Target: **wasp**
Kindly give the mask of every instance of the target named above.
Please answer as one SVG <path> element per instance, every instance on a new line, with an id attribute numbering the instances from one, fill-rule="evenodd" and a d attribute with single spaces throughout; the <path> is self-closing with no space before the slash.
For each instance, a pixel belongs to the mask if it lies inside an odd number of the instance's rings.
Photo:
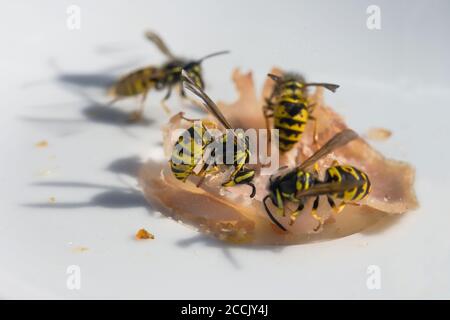
<path id="1" fill-rule="evenodd" d="M 307 88 L 311 86 L 319 86 L 324 87 L 333 92 L 335 92 L 339 85 L 327 83 L 306 83 L 304 77 L 298 74 L 291 73 L 287 73 L 282 76 L 278 76 L 271 74 L 267 74 L 275 83 L 272 93 L 266 100 L 266 104 L 263 108 L 263 113 L 265 118 L 267 130 L 270 132 L 269 118 L 274 118 L 274 128 L 279 130 L 279 148 L 281 152 L 286 152 L 292 149 L 295 144 L 301 139 L 302 134 L 305 130 L 308 120 L 314 120 L 314 141 L 316 141 L 316 123 L 315 119 L 312 115 L 314 108 L 314 104 L 310 103 L 307 91 Z"/>
<path id="2" fill-rule="evenodd" d="M 214 172 L 218 170 L 219 164 L 216 157 L 214 160 L 201 162 L 206 154 L 207 160 L 215 156 L 214 151 L 208 155 L 206 152 L 207 148 L 216 142 L 223 155 L 228 154 L 229 145 L 232 145 L 232 153 L 233 160 L 231 164 L 225 164 L 234 168 L 227 181 L 223 182 L 221 186 L 228 187 L 244 184 L 249 185 L 252 189 L 250 197 L 253 198 L 256 193 L 256 188 L 252 182 L 255 175 L 255 171 L 247 166 L 250 157 L 249 144 L 249 140 L 241 135 L 234 132 L 233 128 L 216 105 L 198 84 L 197 85 L 184 69 L 182 72 L 182 81 L 185 88 L 199 98 L 205 107 L 218 121 L 228 132 L 217 137 L 208 134 L 208 127 L 215 127 L 215 125 L 206 121 L 196 122 L 179 137 L 176 143 L 169 161 L 172 172 L 177 179 L 185 182 L 189 176 L 193 175 L 202 177 L 197 186 L 199 186 L 206 174 Z M 199 171 L 195 174 L 195 170 L 200 165 Z M 229 139 L 233 139 L 230 143 Z"/>
<path id="3" fill-rule="evenodd" d="M 181 79 L 181 71 L 183 68 L 200 88 L 204 87 L 201 64 L 205 60 L 212 57 L 228 53 L 230 51 L 222 51 L 213 53 L 196 60 L 177 57 L 171 52 L 165 43 L 156 33 L 148 31 L 145 35 L 166 57 L 168 61 L 160 66 L 151 65 L 146 67 L 135 70 L 119 79 L 110 89 L 110 93 L 114 98 L 111 103 L 126 97 L 141 95 L 139 109 L 133 113 L 131 120 L 139 120 L 143 113 L 145 101 L 150 90 L 160 90 L 167 89 L 167 92 L 160 103 L 166 112 L 171 113 L 165 102 L 170 98 L 173 87 L 180 85 Z M 180 95 L 185 99 L 185 92 L 180 88 Z"/>
<path id="4" fill-rule="evenodd" d="M 331 167 L 326 169 L 324 180 L 319 180 L 319 171 L 317 165 L 317 161 L 334 150 L 345 145 L 359 136 L 352 130 L 346 129 L 337 134 L 332 138 L 321 148 L 299 166 L 282 174 L 275 174 L 270 177 L 268 187 L 269 194 L 263 200 L 264 207 L 271 220 L 280 228 L 286 232 L 286 229 L 271 213 L 267 205 L 267 200 L 271 200 L 272 204 L 276 207 L 279 215 L 285 216 L 285 201 L 291 201 L 298 204 L 297 209 L 290 214 L 290 225 L 294 224 L 296 217 L 303 211 L 305 200 L 315 196 L 311 212 L 312 217 L 318 221 L 320 225 L 314 230 L 318 230 L 324 221 L 317 213 L 319 201 L 321 195 L 326 195 L 329 204 L 336 214 L 342 211 L 346 204 L 353 204 L 358 205 L 354 202 L 364 199 L 369 193 L 372 185 L 366 173 L 352 166 L 346 165 L 340 165 L 335 161 Z M 306 169 L 314 164 L 314 172 L 310 172 Z M 337 206 L 334 199 L 341 199 L 341 203 Z"/>

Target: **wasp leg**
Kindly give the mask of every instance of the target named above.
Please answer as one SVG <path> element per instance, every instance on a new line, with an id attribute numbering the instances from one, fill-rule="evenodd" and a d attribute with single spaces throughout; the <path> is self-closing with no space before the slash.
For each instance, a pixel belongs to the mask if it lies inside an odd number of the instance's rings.
<path id="1" fill-rule="evenodd" d="M 191 98 L 192 97 L 184 96 L 184 100 L 185 98 L 190 103 L 195 106 L 203 110 L 205 110 L 202 104 L 201 104 L 197 101 Z"/>
<path id="2" fill-rule="evenodd" d="M 119 101 L 125 98 L 126 97 L 120 96 L 116 96 L 118 97 L 114 97 L 111 101 L 107 102 L 107 106 L 110 106 Z"/>
<path id="3" fill-rule="evenodd" d="M 200 187 L 202 183 L 203 183 L 207 173 L 211 173 L 215 171 L 216 168 L 215 168 L 208 170 L 208 164 L 205 163 L 200 171 L 196 174 L 201 179 L 196 183 L 196 187 Z"/>
<path id="4" fill-rule="evenodd" d="M 184 120 L 185 120 L 189 122 L 194 122 L 201 121 L 201 119 L 194 119 L 188 118 L 183 115 L 179 116 Z"/>
<path id="5" fill-rule="evenodd" d="M 149 90 L 147 90 L 143 92 L 142 95 L 139 105 L 139 109 L 135 111 L 132 112 L 129 117 L 129 121 L 134 122 L 136 122 L 142 119 L 143 111 L 144 113 L 145 103 Z"/>
<path id="6" fill-rule="evenodd" d="M 316 162 L 313 167 L 314 171 L 318 176 L 320 172 L 320 169 L 318 163 Z"/>
<path id="7" fill-rule="evenodd" d="M 251 182 L 247 182 L 249 183 L 245 183 L 252 188 L 252 191 L 250 195 L 250 198 L 254 198 L 256 194 L 256 189 L 255 185 Z"/>
<path id="8" fill-rule="evenodd" d="M 292 212 L 290 216 L 290 220 L 289 225 L 293 225 L 294 224 L 296 219 L 301 212 L 304 208 L 304 205 L 302 201 L 301 200 L 297 208 L 294 212 Z"/>
<path id="9" fill-rule="evenodd" d="M 200 176 L 200 180 L 197 182 L 196 187 L 199 188 L 202 184 L 203 183 L 206 176 L 206 173 L 204 172 L 199 175 Z"/>
<path id="10" fill-rule="evenodd" d="M 314 201 L 313 206 L 311 212 L 311 216 L 320 223 L 318 225 L 314 230 L 315 231 L 319 230 L 321 226 L 322 226 L 324 222 L 322 217 L 321 217 L 317 214 L 317 210 L 319 205 L 320 196 L 317 196 Z"/>
<path id="11" fill-rule="evenodd" d="M 339 214 L 345 207 L 348 204 L 343 201 L 342 201 L 338 207 L 335 203 L 331 196 L 327 196 L 327 199 L 329 204 L 333 210 L 334 210 L 335 214 Z"/>
<path id="12" fill-rule="evenodd" d="M 273 223 L 277 226 L 284 231 L 287 231 L 287 229 L 278 221 L 277 220 L 272 214 L 267 205 L 266 200 L 271 198 L 270 197 L 268 194 L 266 197 L 264 197 L 263 201 L 262 201 L 265 208 L 267 214 Z M 281 210 L 279 209 L 281 208 L 277 207 L 277 211 Z M 272 204 L 274 204 L 272 200 Z"/>
<path id="13" fill-rule="evenodd" d="M 169 115 L 171 114 L 170 108 L 168 106 L 166 102 L 170 98 L 172 91 L 172 86 L 169 86 L 166 94 L 162 100 L 161 101 L 161 105 L 166 113 Z"/>
<path id="14" fill-rule="evenodd" d="M 205 110 L 202 104 L 200 103 L 196 100 L 188 96 L 182 86 L 181 84 L 178 88 L 179 88 L 179 94 L 183 100 L 186 100 L 193 105 L 203 110 Z"/>
<path id="15" fill-rule="evenodd" d="M 313 113 L 316 106 L 316 104 L 314 103 L 307 105 L 307 109 L 309 114 L 309 120 L 310 120 L 314 121 L 313 132 L 313 143 L 316 144 L 317 144 L 318 138 L 317 119 L 311 114 Z"/>
<path id="16" fill-rule="evenodd" d="M 313 121 L 313 143 L 317 145 L 318 141 L 318 134 L 317 123 L 317 119 L 314 117 L 310 116 L 309 119 Z"/>

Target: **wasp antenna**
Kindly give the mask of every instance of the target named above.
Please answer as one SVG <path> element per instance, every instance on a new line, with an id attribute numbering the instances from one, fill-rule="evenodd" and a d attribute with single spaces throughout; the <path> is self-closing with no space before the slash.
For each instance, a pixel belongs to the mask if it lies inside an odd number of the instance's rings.
<path id="1" fill-rule="evenodd" d="M 281 223 L 277 221 L 270 211 L 267 205 L 266 200 L 271 198 L 270 197 L 268 194 L 265 198 L 264 196 L 263 202 L 266 212 L 273 223 L 278 226 L 278 227 L 284 231 L 288 231 L 287 230 Z"/>
<path id="2" fill-rule="evenodd" d="M 267 76 L 271 78 L 273 81 L 278 82 L 281 80 L 281 77 L 273 74 L 268 73 L 270 74 L 267 74 Z"/>
<path id="3" fill-rule="evenodd" d="M 228 50 L 223 50 L 225 51 L 221 51 L 209 54 L 205 56 L 198 60 L 196 61 L 199 63 L 203 62 L 205 60 L 216 56 L 225 54 L 229 54 L 231 52 Z"/>
<path id="4" fill-rule="evenodd" d="M 308 86 L 320 86 L 325 88 L 333 92 L 335 92 L 340 86 L 336 84 L 324 83 L 308 83 L 304 85 L 305 87 Z"/>
<path id="5" fill-rule="evenodd" d="M 252 189 L 252 191 L 250 195 L 250 198 L 254 198 L 256 194 L 256 188 L 254 184 L 250 182 L 248 182 L 247 185 L 249 185 Z"/>

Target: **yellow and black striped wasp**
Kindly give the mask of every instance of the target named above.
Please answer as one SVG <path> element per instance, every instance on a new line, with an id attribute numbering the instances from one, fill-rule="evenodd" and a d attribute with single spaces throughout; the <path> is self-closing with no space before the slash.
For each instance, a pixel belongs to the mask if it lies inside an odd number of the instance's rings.
<path id="1" fill-rule="evenodd" d="M 268 186 L 269 193 L 263 200 L 264 207 L 271 220 L 280 228 L 285 231 L 287 230 L 272 214 L 267 205 L 267 200 L 270 199 L 272 203 L 277 209 L 277 215 L 285 216 L 285 201 L 291 201 L 298 204 L 297 209 L 290 214 L 290 226 L 294 223 L 296 218 L 304 208 L 304 203 L 307 198 L 315 197 L 311 212 L 312 217 L 317 220 L 319 224 L 316 230 L 322 225 L 324 221 L 317 213 L 319 201 L 321 195 L 326 195 L 329 204 L 336 214 L 342 211 L 346 204 L 352 204 L 366 197 L 370 193 L 371 184 L 367 174 L 352 166 L 344 165 L 340 165 L 335 161 L 331 167 L 326 169 L 324 180 L 319 180 L 319 171 L 316 162 L 334 150 L 345 145 L 359 136 L 351 129 L 345 129 L 333 137 L 321 148 L 299 166 L 282 174 L 272 175 Z M 313 164 L 315 168 L 313 173 L 305 170 Z M 338 207 L 333 198 L 342 200 Z"/>
<path id="2" fill-rule="evenodd" d="M 279 148 L 280 152 L 286 152 L 292 149 L 295 144 L 300 141 L 302 134 L 305 130 L 308 120 L 315 120 L 315 118 L 311 115 L 314 109 L 314 104 L 311 104 L 308 97 L 307 88 L 311 86 L 319 86 L 324 87 L 333 92 L 335 92 L 339 85 L 327 83 L 307 83 L 302 75 L 291 73 L 287 73 L 282 76 L 278 76 L 271 74 L 267 74 L 275 83 L 272 93 L 266 100 L 266 104 L 263 108 L 263 113 L 265 118 L 267 130 L 270 132 L 269 118 L 274 118 L 274 122 L 273 127 L 279 130 Z M 316 123 L 315 121 L 313 137 L 316 141 Z"/>
<path id="3" fill-rule="evenodd" d="M 227 187 L 243 184 L 249 185 L 252 189 L 250 197 L 255 197 L 256 189 L 252 182 L 255 175 L 255 171 L 247 166 L 250 155 L 248 139 L 234 132 L 232 127 L 216 105 L 198 84 L 197 85 L 184 69 L 182 72 L 182 79 L 184 88 L 191 92 L 200 99 L 205 107 L 223 126 L 228 131 L 216 138 L 208 134 L 208 126 L 216 126 L 204 121 L 195 123 L 180 136 L 174 147 L 171 157 L 169 161 L 172 172 L 177 179 L 185 182 L 189 176 L 193 175 L 202 177 L 197 186 L 201 183 L 206 174 L 214 172 L 218 170 L 219 165 L 223 164 L 234 168 L 227 181 L 221 185 Z M 213 146 L 213 142 L 221 154 L 222 158 L 213 158 L 218 155 L 213 153 L 207 154 L 207 148 Z M 223 161 L 229 150 L 231 145 L 232 151 L 232 161 Z M 213 159 L 210 161 L 204 161 L 205 155 L 207 159 Z M 200 169 L 195 174 L 195 168 Z M 234 139 L 230 143 L 229 139 Z M 202 168 L 197 168 L 199 164 Z"/>
<path id="4" fill-rule="evenodd" d="M 173 87 L 180 85 L 181 79 L 181 70 L 184 69 L 200 88 L 204 87 L 201 64 L 205 60 L 212 57 L 227 53 L 230 51 L 222 51 L 210 54 L 196 60 L 181 58 L 174 55 L 160 37 L 155 32 L 146 32 L 146 37 L 157 46 L 158 49 L 167 57 L 168 61 L 160 66 L 149 66 L 133 71 L 121 78 L 111 87 L 109 92 L 114 98 L 111 103 L 126 97 L 141 95 L 141 99 L 139 109 L 133 113 L 132 120 L 139 120 L 142 115 L 147 95 L 150 90 L 160 90 L 167 89 L 167 93 L 162 100 L 161 104 L 167 113 L 170 113 L 169 109 L 166 104 L 171 95 Z M 185 97 L 184 91 L 180 87 L 180 93 L 183 98 Z"/>

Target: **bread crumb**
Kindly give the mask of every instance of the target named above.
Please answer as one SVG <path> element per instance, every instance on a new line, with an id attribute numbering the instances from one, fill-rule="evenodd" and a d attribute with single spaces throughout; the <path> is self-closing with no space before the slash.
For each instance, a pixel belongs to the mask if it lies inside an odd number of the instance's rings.
<path id="1" fill-rule="evenodd" d="M 142 228 L 143 229 L 138 230 L 135 236 L 136 240 L 150 239 L 154 239 L 154 235 L 148 232 L 146 229 Z"/>
<path id="2" fill-rule="evenodd" d="M 56 202 L 56 198 L 52 196 L 52 197 L 49 198 L 49 202 L 51 203 L 55 203 Z"/>

